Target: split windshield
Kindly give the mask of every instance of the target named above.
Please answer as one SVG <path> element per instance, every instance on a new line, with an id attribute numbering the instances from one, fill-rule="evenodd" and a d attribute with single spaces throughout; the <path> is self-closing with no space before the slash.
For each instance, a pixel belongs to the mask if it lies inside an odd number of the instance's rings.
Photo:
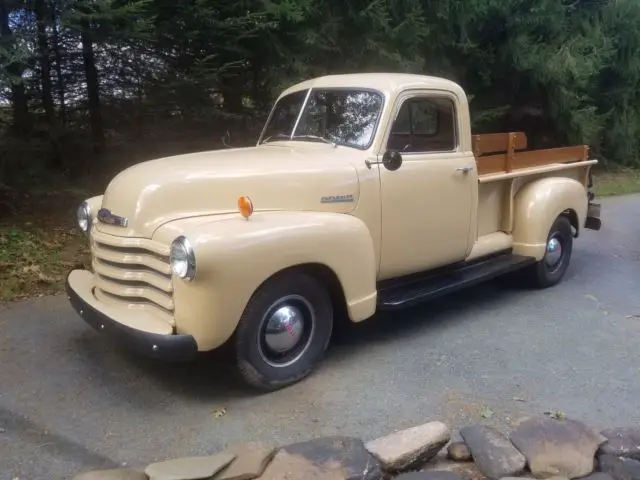
<path id="1" fill-rule="evenodd" d="M 383 104 L 383 96 L 378 92 L 360 89 L 317 89 L 313 89 L 294 92 L 282 97 L 276 104 L 269 118 L 260 143 L 279 140 L 294 140 L 332 143 L 362 149 L 368 148 L 372 141 Z"/>

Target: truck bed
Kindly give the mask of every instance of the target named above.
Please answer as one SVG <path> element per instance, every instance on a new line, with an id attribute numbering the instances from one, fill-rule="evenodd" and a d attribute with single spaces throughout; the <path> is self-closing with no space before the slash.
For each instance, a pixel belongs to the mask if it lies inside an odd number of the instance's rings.
<path id="1" fill-rule="evenodd" d="M 504 177 L 500 174 L 518 174 L 530 169 L 534 172 L 540 171 L 537 167 L 551 166 L 555 165 L 569 167 L 569 164 L 583 164 L 588 161 L 589 149 L 587 145 L 573 146 L 549 149 L 527 150 L 527 138 L 525 132 L 508 132 L 502 133 L 476 135 L 472 136 L 472 145 L 477 164 L 478 174 L 481 178 L 491 176 Z"/>
<path id="2" fill-rule="evenodd" d="M 509 132 L 472 136 L 473 147 L 478 173 L 478 193 L 477 234 L 478 241 L 473 253 L 474 257 L 497 249 L 496 244 L 508 249 L 511 244 L 511 234 L 514 224 L 514 201 L 518 191 L 528 183 L 542 177 L 553 176 L 571 178 L 580 182 L 587 188 L 589 183 L 589 172 L 593 164 L 598 162 L 594 159 L 589 159 L 589 147 L 585 145 L 549 149 L 527 150 L 527 138 L 523 132 Z"/>

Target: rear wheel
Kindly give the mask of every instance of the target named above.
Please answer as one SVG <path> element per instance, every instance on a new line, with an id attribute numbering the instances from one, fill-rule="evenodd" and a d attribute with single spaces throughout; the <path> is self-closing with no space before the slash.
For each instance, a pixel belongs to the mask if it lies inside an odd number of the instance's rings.
<path id="1" fill-rule="evenodd" d="M 244 380 L 253 387 L 265 391 L 275 390 L 296 383 L 308 375 L 320 361 L 324 355 L 331 337 L 333 322 L 333 306 L 330 294 L 322 283 L 312 276 L 299 272 L 290 272 L 270 279 L 256 291 L 250 300 L 240 320 L 236 333 L 235 349 L 239 371 Z"/>
<path id="2" fill-rule="evenodd" d="M 524 272 L 529 282 L 533 287 L 540 288 L 546 288 L 554 285 L 560 282 L 563 277 L 570 262 L 572 252 L 573 240 L 573 233 L 571 224 L 569 220 L 566 216 L 559 216 L 553 224 L 548 235 L 546 246 L 545 256 L 539 261 Z"/>

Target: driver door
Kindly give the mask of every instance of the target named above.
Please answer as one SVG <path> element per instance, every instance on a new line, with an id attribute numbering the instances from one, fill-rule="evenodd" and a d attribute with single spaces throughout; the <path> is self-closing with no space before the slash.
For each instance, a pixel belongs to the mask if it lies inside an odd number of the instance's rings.
<path id="1" fill-rule="evenodd" d="M 460 152 L 458 119 L 456 113 L 457 98 L 448 92 L 412 91 L 398 97 L 394 112 L 397 116 L 387 136 L 386 150 L 398 150 L 402 156 L 403 162 L 399 169 L 391 171 L 380 165 L 381 199 L 381 220 L 382 230 L 381 241 L 380 280 L 422 271 L 464 260 L 472 247 L 471 232 L 473 182 L 477 182 L 476 164 L 472 152 Z"/>

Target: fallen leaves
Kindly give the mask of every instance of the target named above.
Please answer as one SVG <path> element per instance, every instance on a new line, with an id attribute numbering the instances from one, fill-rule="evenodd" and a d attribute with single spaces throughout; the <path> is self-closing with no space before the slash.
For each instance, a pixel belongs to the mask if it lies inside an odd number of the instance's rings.
<path id="1" fill-rule="evenodd" d="M 543 413 L 553 419 L 563 420 L 567 418 L 565 413 L 561 411 L 557 410 L 554 410 L 545 412 Z"/>
<path id="2" fill-rule="evenodd" d="M 211 413 L 214 418 L 220 418 L 226 415 L 227 411 L 225 407 L 221 407 L 223 408 L 217 408 L 213 409 Z"/>
<path id="3" fill-rule="evenodd" d="M 487 406 L 483 406 L 483 407 L 481 410 L 480 414 L 483 419 L 491 419 L 493 416 L 495 412 L 490 408 Z"/>
<path id="4" fill-rule="evenodd" d="M 61 228 L 57 226 L 48 229 L 43 223 L 39 228 L 29 228 L 26 222 L 22 227 L 14 225 L 8 226 L 0 225 L 0 301 L 9 301 L 40 296 L 60 291 L 64 283 L 64 277 L 73 263 L 71 259 L 77 260 L 87 253 L 87 244 L 86 239 L 80 232 L 71 235 L 68 227 Z"/>

